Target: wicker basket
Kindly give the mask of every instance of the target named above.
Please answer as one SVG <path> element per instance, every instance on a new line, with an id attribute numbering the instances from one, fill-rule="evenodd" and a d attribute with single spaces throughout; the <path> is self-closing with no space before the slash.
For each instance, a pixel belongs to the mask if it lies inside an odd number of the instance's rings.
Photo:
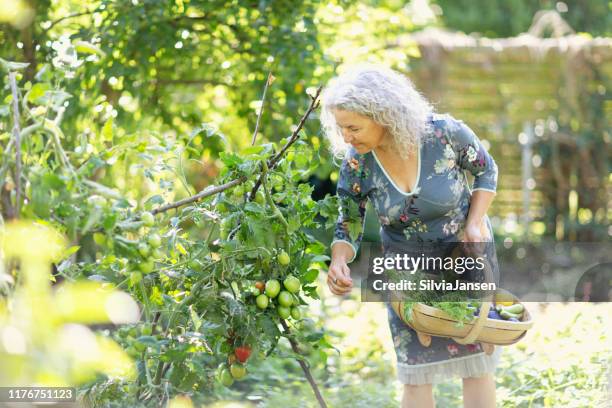
<path id="1" fill-rule="evenodd" d="M 393 309 L 403 321 L 415 330 L 422 345 L 428 347 L 431 342 L 431 336 L 449 337 L 460 344 L 470 344 L 478 342 L 482 344 L 484 350 L 489 354 L 493 353 L 494 345 L 510 345 L 519 341 L 533 325 L 533 321 L 526 307 L 520 321 L 516 322 L 501 320 L 489 319 L 488 315 L 491 305 L 492 295 L 489 299 L 484 301 L 481 306 L 479 316 L 473 321 L 457 328 L 457 322 L 445 312 L 439 309 L 420 303 L 415 304 L 412 310 L 412 317 L 410 321 L 404 313 L 404 302 L 390 302 Z M 514 295 L 502 289 L 498 289 L 497 293 L 512 297 L 515 303 L 520 303 Z"/>

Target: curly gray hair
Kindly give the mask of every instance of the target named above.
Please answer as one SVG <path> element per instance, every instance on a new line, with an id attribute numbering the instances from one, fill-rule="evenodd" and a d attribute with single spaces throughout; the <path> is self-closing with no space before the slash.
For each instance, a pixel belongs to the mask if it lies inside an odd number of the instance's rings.
<path id="1" fill-rule="evenodd" d="M 383 126 L 392 137 L 402 158 L 416 150 L 429 132 L 428 116 L 433 112 L 433 107 L 415 88 L 409 79 L 398 72 L 380 65 L 360 64 L 352 67 L 346 72 L 332 79 L 324 90 L 321 97 L 322 106 L 320 116 L 323 131 L 330 142 L 332 152 L 335 157 L 342 158 L 348 149 L 349 145 L 345 143 L 332 111 L 336 109 L 349 111 L 366 116 Z"/>

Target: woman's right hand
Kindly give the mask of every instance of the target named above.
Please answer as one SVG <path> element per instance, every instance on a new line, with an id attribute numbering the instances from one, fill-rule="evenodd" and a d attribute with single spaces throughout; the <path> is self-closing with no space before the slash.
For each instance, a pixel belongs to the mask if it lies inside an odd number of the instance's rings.
<path id="1" fill-rule="evenodd" d="M 353 285 L 350 275 L 350 269 L 345 261 L 341 260 L 332 259 L 328 273 L 327 282 L 331 292 L 337 295 L 345 295 L 351 292 Z"/>

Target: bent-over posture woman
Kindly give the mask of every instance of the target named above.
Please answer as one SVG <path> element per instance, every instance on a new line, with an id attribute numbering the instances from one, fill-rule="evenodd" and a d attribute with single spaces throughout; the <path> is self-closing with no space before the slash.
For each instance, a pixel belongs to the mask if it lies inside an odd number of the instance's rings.
<path id="1" fill-rule="evenodd" d="M 383 250 L 393 245 L 414 242 L 491 242 L 494 236 L 486 213 L 495 194 L 497 183 L 497 166 L 474 132 L 463 122 L 448 115 L 437 114 L 406 77 L 391 69 L 374 65 L 359 65 L 330 81 L 322 95 L 321 123 L 335 156 L 342 159 L 337 188 L 341 207 L 331 251 L 332 257 L 327 281 L 332 293 L 345 296 L 353 287 L 349 265 L 356 256 L 362 236 L 366 203 L 369 199 L 380 220 Z M 494 372 L 502 350 L 497 346 L 493 354 L 486 355 L 479 344 L 461 345 L 449 338 L 433 337 L 429 348 L 421 345 L 414 330 L 401 321 L 387 304 L 390 329 L 396 351 L 398 380 L 405 385 L 401 407 L 435 407 L 431 385 L 457 376 L 463 378 L 464 407 L 495 407 L 495 387 Z M 359 204 L 361 234 L 356 237 L 350 235 L 347 199 Z M 474 175 L 473 188 L 469 186 L 465 171 Z"/>

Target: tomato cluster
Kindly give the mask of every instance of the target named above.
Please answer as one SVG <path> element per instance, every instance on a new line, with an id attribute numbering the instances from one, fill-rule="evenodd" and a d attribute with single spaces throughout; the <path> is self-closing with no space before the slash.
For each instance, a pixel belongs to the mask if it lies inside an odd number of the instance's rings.
<path id="1" fill-rule="evenodd" d="M 281 290 L 281 283 L 276 279 L 271 279 L 266 282 L 258 281 L 250 290 L 255 299 L 256 304 L 259 309 L 265 310 L 273 303 L 279 316 L 284 319 L 291 317 L 297 321 L 303 316 L 299 307 L 299 300 L 298 296 L 301 286 L 299 279 L 292 275 L 288 275 L 283 281 L 283 285 L 285 290 Z M 278 255 L 278 260 L 281 265 L 288 265 L 290 261 L 288 253 L 282 252 Z"/>
<path id="2" fill-rule="evenodd" d="M 128 355 L 133 358 L 141 358 L 151 339 L 161 340 L 161 335 L 159 326 L 155 326 L 155 334 L 153 331 L 153 325 L 150 323 L 140 323 L 135 325 L 121 327 L 118 331 L 118 340 L 125 344 L 125 350 Z"/>
<path id="3" fill-rule="evenodd" d="M 252 351 L 250 346 L 246 345 L 242 345 L 242 346 L 235 348 L 234 352 L 229 355 L 227 361 L 219 365 L 217 372 L 217 378 L 221 384 L 227 387 L 231 386 L 235 380 L 242 380 L 247 374 L 246 363 L 250 356 Z"/>

